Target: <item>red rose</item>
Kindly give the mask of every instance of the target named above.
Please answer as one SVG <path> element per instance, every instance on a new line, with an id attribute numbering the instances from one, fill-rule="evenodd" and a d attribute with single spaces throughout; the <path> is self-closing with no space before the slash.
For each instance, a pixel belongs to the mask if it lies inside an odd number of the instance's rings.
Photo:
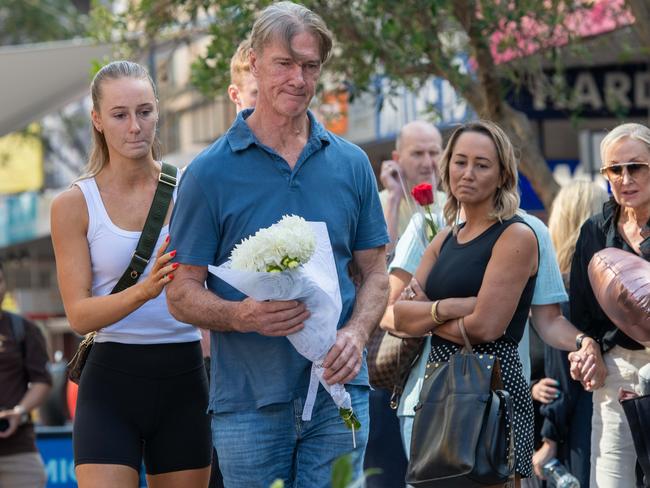
<path id="1" fill-rule="evenodd" d="M 413 197 L 418 203 L 419 205 L 424 206 L 431 205 L 434 201 L 434 197 L 433 192 L 432 185 L 428 183 L 420 183 L 412 188 L 411 193 Z"/>

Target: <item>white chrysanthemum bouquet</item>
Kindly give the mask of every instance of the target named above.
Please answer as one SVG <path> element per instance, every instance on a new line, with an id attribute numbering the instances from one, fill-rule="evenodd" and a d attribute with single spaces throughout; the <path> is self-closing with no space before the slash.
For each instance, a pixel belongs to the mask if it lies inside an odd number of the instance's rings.
<path id="1" fill-rule="evenodd" d="M 235 246 L 228 262 L 218 267 L 209 266 L 211 272 L 241 292 L 257 300 L 301 300 L 310 312 L 310 317 L 305 321 L 303 329 L 287 337 L 298 352 L 312 362 L 310 384 L 302 416 L 305 421 L 310 420 L 319 383 L 330 393 L 346 425 L 352 429 L 354 443 L 354 431 L 360 429 L 360 424 L 352 409 L 350 395 L 341 384 L 328 385 L 323 379 L 324 370 L 322 363 L 336 340 L 337 325 L 342 308 L 338 277 L 326 224 L 322 222 L 307 222 L 301 216 L 285 216 L 278 222 L 267 228 L 261 229 Z"/>
<path id="2" fill-rule="evenodd" d="M 232 269 L 257 272 L 280 272 L 297 268 L 302 264 L 307 263 L 314 253 L 316 245 L 315 235 L 310 225 L 302 218 L 297 215 L 285 216 L 277 223 L 267 228 L 261 229 L 253 236 L 243 239 L 241 243 L 235 246 L 230 256 Z"/>

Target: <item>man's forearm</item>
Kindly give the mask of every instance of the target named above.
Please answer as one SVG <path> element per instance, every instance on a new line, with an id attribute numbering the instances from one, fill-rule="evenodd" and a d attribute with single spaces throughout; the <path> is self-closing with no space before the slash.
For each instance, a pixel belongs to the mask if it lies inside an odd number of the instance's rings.
<path id="1" fill-rule="evenodd" d="M 382 317 L 387 306 L 389 289 L 388 282 L 388 278 L 385 272 L 376 271 L 368 274 L 358 290 L 352 315 L 345 327 L 353 328 L 364 337 L 364 342 L 366 342 L 378 324 Z"/>
<path id="2" fill-rule="evenodd" d="M 36 382 L 32 383 L 19 403 L 27 412 L 35 409 L 42 405 L 47 399 L 51 390 L 51 385 L 46 383 Z"/>
<path id="3" fill-rule="evenodd" d="M 236 330 L 236 308 L 238 303 L 222 299 L 206 288 L 197 284 L 194 280 L 186 279 L 174 284 L 174 286 L 167 289 L 167 300 L 170 313 L 178 320 L 201 328 L 225 332 Z"/>

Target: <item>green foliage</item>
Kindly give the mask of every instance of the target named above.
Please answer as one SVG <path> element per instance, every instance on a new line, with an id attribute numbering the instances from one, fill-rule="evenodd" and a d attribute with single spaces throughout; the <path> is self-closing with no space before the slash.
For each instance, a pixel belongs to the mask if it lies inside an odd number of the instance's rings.
<path id="1" fill-rule="evenodd" d="M 78 11 L 70 0 L 1 0 L 0 5 L 0 45 L 9 45 L 60 40 L 86 35 L 85 20 L 86 16 Z"/>
<path id="2" fill-rule="evenodd" d="M 342 456 L 335 460 L 332 470 L 332 482 L 331 484 L 332 488 L 348 488 L 353 481 L 353 469 L 350 455 Z"/>
<path id="3" fill-rule="evenodd" d="M 381 469 L 373 468 L 366 470 L 360 478 L 356 480 L 352 479 L 354 475 L 352 462 L 350 453 L 336 459 L 333 464 L 332 471 L 331 488 L 361 488 L 364 484 L 365 479 L 371 476 L 381 473 Z M 269 488 L 284 488 L 284 483 L 281 479 L 276 479 Z"/>
<path id="4" fill-rule="evenodd" d="M 359 89 L 368 89 L 376 73 L 384 74 L 393 86 L 419 87 L 433 75 L 448 79 L 455 88 L 473 104 L 477 103 L 476 80 L 458 60 L 469 55 L 477 61 L 479 69 L 491 70 L 516 83 L 524 83 L 531 78 L 531 70 L 538 76 L 542 74 L 540 58 L 556 59 L 551 40 L 562 34 L 568 43 L 573 40 L 572 30 L 566 25 L 568 14 L 591 7 L 587 1 L 551 0 L 542 3 L 537 0 L 519 0 L 515 2 L 494 2 L 490 0 L 412 0 L 408 2 L 397 0 L 302 0 L 304 5 L 320 14 L 337 39 L 335 52 L 327 67 L 331 80 L 336 83 L 344 80 Z M 128 24 L 146 35 L 130 42 L 140 44 L 176 36 L 183 32 L 198 32 L 210 35 L 210 41 L 205 54 L 192 65 L 192 83 L 208 96 L 223 92 L 229 83 L 229 61 L 239 42 L 248 35 L 257 13 L 271 2 L 266 0 L 143 0 L 130 8 L 113 26 L 124 32 Z M 501 33 L 497 51 L 518 54 L 537 49 L 540 54 L 537 58 L 495 67 L 489 41 L 495 32 Z M 530 35 L 531 22 L 545 27 Z M 503 90 L 497 84 L 489 89 Z M 486 107 L 473 107 L 480 112 Z"/>
<path id="5" fill-rule="evenodd" d="M 555 83 L 547 71 L 550 67 L 556 74 L 563 72 L 563 62 L 573 49 L 586 62 L 595 49 L 578 51 L 584 40 L 576 38 L 574 15 L 578 18 L 594 5 L 593 0 L 519 0 L 513 1 L 469 0 L 298 0 L 320 15 L 333 33 L 336 41 L 333 54 L 325 68 L 324 82 L 334 87 L 344 83 L 355 92 L 374 89 L 375 75 L 382 75 L 392 91 L 402 87 L 419 88 L 433 76 L 445 79 L 479 116 L 489 118 L 499 123 L 525 155 L 520 167 L 546 206 L 550 205 L 558 188 L 535 141 L 534 129 L 525 116 L 513 110 L 506 101 L 506 91 L 543 84 L 552 100 L 569 99 L 568 87 Z M 269 4 L 271 0 L 141 0 L 138 7 L 131 7 L 125 18 L 130 30 L 145 33 L 134 41 L 142 48 L 148 42 L 175 39 L 188 39 L 207 34 L 209 41 L 205 54 L 192 65 L 192 83 L 208 96 L 224 92 L 229 82 L 229 62 L 237 46 L 249 33 L 257 13 Z M 609 8 L 620 9 L 613 1 Z"/>
<path id="6" fill-rule="evenodd" d="M 352 409 L 340 408 L 339 413 L 345 424 L 348 429 L 354 429 L 358 431 L 361 427 L 361 424 L 356 415 Z"/>

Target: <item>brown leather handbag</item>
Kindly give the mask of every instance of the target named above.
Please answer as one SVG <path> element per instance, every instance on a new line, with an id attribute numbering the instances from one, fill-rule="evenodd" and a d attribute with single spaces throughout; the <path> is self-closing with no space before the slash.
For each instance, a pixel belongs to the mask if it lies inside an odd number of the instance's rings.
<path id="1" fill-rule="evenodd" d="M 86 362 L 92 347 L 96 333 L 92 332 L 85 335 L 78 347 L 77 350 L 67 366 L 67 370 L 68 378 L 74 383 L 79 384 L 83 368 Z"/>
<path id="2" fill-rule="evenodd" d="M 425 338 L 401 338 L 393 335 L 378 327 L 373 334 L 367 344 L 367 360 L 370 383 L 374 388 L 386 389 L 392 392 L 391 401 L 391 408 L 396 409 L 405 384 L 409 374 L 421 354 Z"/>
<path id="3" fill-rule="evenodd" d="M 449 362 L 431 362 L 427 364 L 424 382 L 414 420 L 406 482 L 416 488 L 464 487 L 469 488 L 500 484 L 513 480 L 515 467 L 515 457 L 512 398 L 502 387 L 499 359 L 493 355 L 474 353 L 465 332 L 462 318 L 457 322 L 463 336 L 465 346 L 450 357 Z"/>

